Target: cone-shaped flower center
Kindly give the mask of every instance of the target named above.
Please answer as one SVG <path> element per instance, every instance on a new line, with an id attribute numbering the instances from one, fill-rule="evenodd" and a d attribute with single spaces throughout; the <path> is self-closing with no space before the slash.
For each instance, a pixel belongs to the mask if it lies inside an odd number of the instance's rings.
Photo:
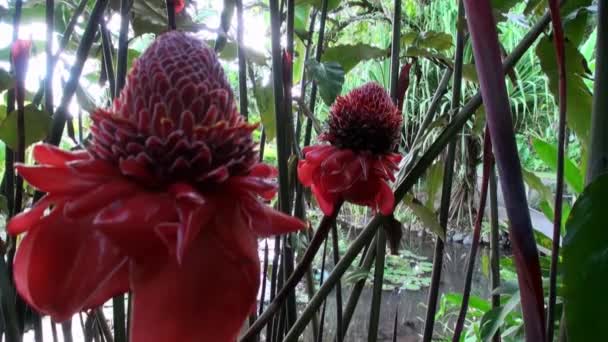
<path id="1" fill-rule="evenodd" d="M 340 148 L 351 149 L 357 151 L 370 151 L 376 154 L 388 153 L 393 151 L 399 141 L 402 118 L 400 113 L 384 89 L 376 83 L 369 83 L 353 90 L 349 94 L 337 98 L 330 110 L 329 127 L 328 132 L 322 135 L 322 139 Z"/>
<path id="2" fill-rule="evenodd" d="M 110 110 L 101 110 L 94 113 L 92 130 L 93 142 L 88 149 L 94 156 L 117 164 L 123 174 L 143 184 L 153 187 L 162 187 L 171 182 L 182 181 L 192 184 L 206 185 L 221 183 L 232 175 L 244 174 L 255 164 L 256 156 L 251 133 L 257 126 L 247 124 L 236 110 L 232 93 L 221 66 L 214 52 L 200 41 L 184 33 L 175 31 L 161 35 L 136 62 L 128 77 L 127 84 Z"/>

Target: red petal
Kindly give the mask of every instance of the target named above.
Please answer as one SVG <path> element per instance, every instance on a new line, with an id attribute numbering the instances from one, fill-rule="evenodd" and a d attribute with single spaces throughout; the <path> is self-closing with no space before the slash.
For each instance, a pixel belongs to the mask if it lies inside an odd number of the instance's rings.
<path id="1" fill-rule="evenodd" d="M 178 262 L 181 264 L 185 255 L 193 241 L 197 238 L 200 233 L 207 225 L 210 219 L 216 215 L 218 209 L 213 201 L 208 200 L 203 203 L 182 200 L 178 200 L 178 213 L 180 217 L 180 226 L 177 233 L 177 239 L 176 254 Z"/>
<path id="2" fill-rule="evenodd" d="M 95 216 L 93 224 L 127 255 L 139 261 L 166 254 L 161 241 L 155 231 L 157 225 L 167 222 L 177 222 L 177 216 L 175 200 L 169 195 L 162 193 L 152 193 L 142 192 L 128 199 L 118 199 Z"/>
<path id="3" fill-rule="evenodd" d="M 249 173 L 249 176 L 264 178 L 274 178 L 278 176 L 278 170 L 275 168 L 267 164 L 261 163 L 259 163 L 254 165 L 251 169 Z"/>
<path id="4" fill-rule="evenodd" d="M 121 180 L 114 181 L 95 188 L 94 189 L 79 196 L 75 197 L 75 199 L 67 202 L 64 209 L 64 214 L 69 217 L 76 217 L 88 214 L 92 211 L 97 211 L 109 205 L 113 201 L 120 198 L 124 198 L 134 193 L 137 189 L 137 185 Z"/>
<path id="5" fill-rule="evenodd" d="M 234 188 L 237 191 L 247 191 L 252 192 L 258 195 L 267 200 L 271 200 L 276 194 L 277 190 L 277 185 L 266 180 L 261 178 L 247 176 L 243 177 L 239 176 L 234 176 L 228 180 L 230 187 Z"/>
<path id="6" fill-rule="evenodd" d="M 320 187 L 316 184 L 312 184 L 311 189 L 318 203 L 320 208 L 324 214 L 324 215 L 328 216 L 332 215 L 335 209 L 335 204 L 336 200 L 335 196 L 331 195 L 320 189 Z"/>
<path id="7" fill-rule="evenodd" d="M 68 168 L 64 167 L 58 167 L 41 165 L 35 166 L 26 166 L 22 164 L 18 164 L 16 168 L 20 176 L 21 176 L 34 187 L 44 192 L 69 194 L 72 193 L 81 193 L 99 185 L 100 180 L 90 179 L 83 178 Z"/>
<path id="8" fill-rule="evenodd" d="M 127 259 L 106 239 L 91 227 L 90 217 L 77 220 L 67 220 L 60 214 L 61 210 L 57 210 L 51 215 L 44 218 L 36 229 L 32 229 L 25 237 L 17 250 L 14 263 L 14 278 L 17 290 L 29 304 L 41 312 L 50 315 L 59 322 L 71 317 L 75 312 L 107 300 L 113 295 L 128 290 L 128 284 L 123 273 Z"/>
<path id="9" fill-rule="evenodd" d="M 90 157 L 88 152 L 84 150 L 73 152 L 66 151 L 59 148 L 53 145 L 47 144 L 36 144 L 33 149 L 33 156 L 36 161 L 40 164 L 46 164 L 52 166 L 64 166 L 66 163 L 71 161 L 89 159 Z"/>
<path id="10" fill-rule="evenodd" d="M 394 195 L 391 189 L 386 182 L 380 180 L 378 191 L 375 198 L 375 206 L 383 215 L 388 216 L 393 213 L 394 205 Z"/>
<path id="11" fill-rule="evenodd" d="M 298 169 L 297 167 L 298 174 L 298 178 L 304 186 L 309 186 L 312 184 L 314 177 L 314 173 L 318 171 L 318 164 L 311 162 L 307 160 L 300 160 L 298 163 Z"/>
<path id="12" fill-rule="evenodd" d="M 61 202 L 65 199 L 50 195 L 47 194 L 40 199 L 30 210 L 22 212 L 15 216 L 8 222 L 7 227 L 8 233 L 12 235 L 17 235 L 25 232 L 37 225 L 38 221 L 42 218 L 46 209 L 48 209 L 51 204 L 57 205 L 57 202 Z"/>
<path id="13" fill-rule="evenodd" d="M 315 146 L 310 146 L 303 148 L 302 152 L 306 160 L 313 162 L 321 162 L 327 158 L 327 156 L 337 150 L 336 148 L 330 145 L 313 145 Z"/>
<path id="14" fill-rule="evenodd" d="M 244 215 L 249 216 L 251 220 L 251 225 L 249 228 L 253 230 L 258 237 L 268 237 L 268 236 L 285 234 L 301 230 L 305 228 L 306 224 L 300 220 L 294 217 L 273 209 L 265 205 L 259 203 L 256 205 L 250 205 L 244 208 Z"/>
<path id="15" fill-rule="evenodd" d="M 221 342 L 235 341 L 242 326 L 255 302 L 259 281 L 259 261 L 255 247 L 255 240 L 249 230 L 227 215 L 220 229 L 232 237 L 222 238 L 207 230 L 194 241 L 180 265 L 170 257 L 163 263 L 151 263 L 133 268 L 132 285 L 133 292 L 133 307 L 131 333 L 131 342 L 165 342 L 169 341 L 190 342 L 212 341 Z M 254 254 L 242 254 L 239 248 L 233 241 L 239 236 L 249 235 Z"/>

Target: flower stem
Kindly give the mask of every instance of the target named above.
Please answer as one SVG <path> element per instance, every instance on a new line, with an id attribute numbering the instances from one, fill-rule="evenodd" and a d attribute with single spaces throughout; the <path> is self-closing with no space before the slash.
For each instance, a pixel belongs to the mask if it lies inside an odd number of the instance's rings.
<path id="1" fill-rule="evenodd" d="M 282 306 L 287 297 L 295 288 L 306 272 L 313 260 L 321 245 L 326 238 L 337 215 L 343 203 L 340 202 L 335 205 L 334 214 L 329 216 L 324 216 L 321 221 L 311 241 L 302 258 L 295 268 L 294 271 L 277 294 L 264 312 L 259 316 L 257 320 L 243 335 L 242 340 L 246 341 L 258 333 L 278 311 Z"/>

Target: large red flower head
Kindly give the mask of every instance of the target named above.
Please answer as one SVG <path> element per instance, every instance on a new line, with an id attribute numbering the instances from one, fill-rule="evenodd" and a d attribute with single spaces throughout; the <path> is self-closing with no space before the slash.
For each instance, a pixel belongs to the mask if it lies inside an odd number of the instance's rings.
<path id="1" fill-rule="evenodd" d="M 387 181 L 394 181 L 394 175 L 401 156 L 393 152 L 399 141 L 402 121 L 401 113 L 394 105 L 385 90 L 377 83 L 369 83 L 353 90 L 347 95 L 338 97 L 330 109 L 329 130 L 321 135 L 321 139 L 331 145 L 314 145 L 303 149 L 304 159 L 299 162 L 298 169 L 299 178 L 303 185 L 310 187 L 325 215 L 333 214 L 336 204 L 342 200 L 371 207 L 385 215 L 391 215 L 394 205 L 394 196 Z"/>
<path id="2" fill-rule="evenodd" d="M 9 224 L 10 234 L 27 232 L 17 251 L 14 272 L 17 289 L 26 301 L 42 312 L 62 321 L 80 310 L 97 306 L 117 294 L 131 289 L 133 296 L 131 342 L 197 341 L 234 341 L 242 324 L 254 305 L 259 283 L 259 263 L 256 237 L 289 232 L 303 228 L 303 223 L 263 205 L 262 199 L 269 200 L 276 194 L 275 169 L 257 162 L 251 133 L 256 127 L 246 123 L 236 110 L 233 96 L 214 51 L 185 33 L 171 32 L 159 37 L 134 65 L 124 89 L 112 108 L 93 113 L 92 142 L 86 151 L 67 152 L 48 145 L 36 145 L 33 152 L 38 166 L 17 166 L 19 174 L 35 187 L 47 193 L 31 210 L 15 217 Z"/>

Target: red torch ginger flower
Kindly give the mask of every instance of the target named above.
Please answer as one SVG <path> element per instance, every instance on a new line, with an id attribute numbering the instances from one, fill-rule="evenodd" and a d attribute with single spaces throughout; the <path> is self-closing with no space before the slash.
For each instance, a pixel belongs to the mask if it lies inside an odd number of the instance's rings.
<path id="1" fill-rule="evenodd" d="M 394 181 L 394 173 L 397 169 L 401 156 L 393 152 L 399 141 L 402 121 L 401 113 L 393 104 L 389 96 L 381 86 L 375 83 L 369 83 L 353 90 L 347 95 L 338 97 L 330 109 L 329 128 L 320 138 L 330 144 L 309 146 L 303 149 L 304 159 L 298 163 L 298 176 L 303 185 L 310 187 L 324 215 L 333 215 L 337 203 L 344 201 L 371 207 L 385 215 L 391 215 L 394 205 L 394 196 L 387 181 Z"/>
<path id="2" fill-rule="evenodd" d="M 167 342 L 234 341 L 245 319 L 255 305 L 260 272 L 256 238 L 303 229 L 303 222 L 265 206 L 261 200 L 269 200 L 276 194 L 276 171 L 268 165 L 257 163 L 251 132 L 257 127 L 246 123 L 236 110 L 233 94 L 213 50 L 191 36 L 175 31 L 160 36 L 133 66 L 124 89 L 112 108 L 93 112 L 92 142 L 86 151 L 67 152 L 48 145 L 36 145 L 33 152 L 38 166 L 17 166 L 19 174 L 33 186 L 47 193 L 31 210 L 15 217 L 8 225 L 11 235 L 27 232 L 16 253 L 14 274 L 17 290 L 33 307 L 62 321 L 78 311 L 97 306 L 116 294 L 131 290 L 133 295 L 131 342 Z"/>

